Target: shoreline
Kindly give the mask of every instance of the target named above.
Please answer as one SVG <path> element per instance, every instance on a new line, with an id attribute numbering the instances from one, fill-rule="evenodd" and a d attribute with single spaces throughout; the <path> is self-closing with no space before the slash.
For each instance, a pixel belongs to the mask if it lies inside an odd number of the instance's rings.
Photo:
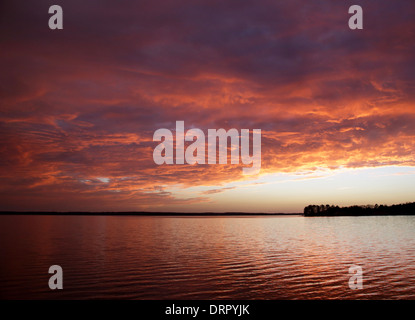
<path id="1" fill-rule="evenodd" d="M 23 212 L 5 211 L 1 211 L 0 215 L 66 215 L 99 216 L 207 216 L 205 217 L 214 216 L 303 216 L 303 213 L 257 213 L 235 212 L 228 212 L 218 213 L 214 212 L 198 213 L 171 212 L 44 212 L 40 211 L 36 212 Z"/>
<path id="2" fill-rule="evenodd" d="M 380 216 L 414 216 L 415 213 L 409 213 L 369 214 L 351 215 L 353 214 L 321 215 L 305 215 L 302 213 L 257 213 L 235 212 L 216 213 L 212 212 L 202 213 L 191 213 L 169 212 L 40 212 L 22 212 L 4 211 L 0 212 L 0 216 L 42 216 L 138 216 L 171 217 L 242 217 L 240 216 L 253 217 L 257 216 L 260 217 L 273 217 L 277 216 L 282 217 L 298 216 L 307 218 L 320 217 L 357 217 Z"/>

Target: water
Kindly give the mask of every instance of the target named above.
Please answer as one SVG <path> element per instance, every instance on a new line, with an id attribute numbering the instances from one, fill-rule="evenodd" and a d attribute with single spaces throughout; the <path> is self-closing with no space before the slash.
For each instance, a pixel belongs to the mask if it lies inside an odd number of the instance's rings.
<path id="1" fill-rule="evenodd" d="M 0 297 L 10 299 L 99 299 L 103 298 L 128 299 L 415 299 L 415 216 L 359 217 L 321 217 L 305 218 L 300 216 L 280 217 L 247 216 L 235 217 L 223 217 L 73 216 L 0 216 L 0 284 Z M 48 268 L 55 264 L 63 267 L 63 290 L 50 290 L 48 286 Z M 348 270 L 351 265 L 360 265 L 363 269 L 363 290 L 351 290 L 348 285 L 349 275 Z"/>

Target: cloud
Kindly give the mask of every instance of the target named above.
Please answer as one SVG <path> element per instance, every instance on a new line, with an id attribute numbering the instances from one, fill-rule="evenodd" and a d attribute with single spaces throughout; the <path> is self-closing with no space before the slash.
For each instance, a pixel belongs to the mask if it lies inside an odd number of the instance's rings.
<path id="1" fill-rule="evenodd" d="M 209 195 L 214 194 L 221 193 L 227 190 L 231 190 L 237 188 L 235 187 L 227 187 L 223 188 L 217 189 L 212 189 L 201 192 L 202 195 Z"/>
<path id="2" fill-rule="evenodd" d="M 133 208 L 157 209 L 160 203 L 167 207 L 175 203 L 207 201 L 205 197 L 184 200 L 152 186 L 214 186 L 245 180 L 241 165 L 158 166 L 153 163 L 152 152 L 157 143 L 151 141 L 154 130 L 161 128 L 174 129 L 176 120 L 184 120 L 185 128 L 262 129 L 262 173 L 295 172 L 317 168 L 358 167 L 393 165 L 414 166 L 415 105 L 414 22 L 414 1 L 377 2 L 361 0 L 365 13 L 364 30 L 355 33 L 347 28 L 347 4 L 327 1 L 236 1 L 164 1 L 160 3 L 121 1 L 57 1 L 64 9 L 64 30 L 55 32 L 47 29 L 48 1 L 4 1 L 0 22 L 0 56 L 0 148 L 1 152 L 0 167 L 2 209 L 25 209 L 72 208 L 71 201 L 89 210 Z M 213 187 L 205 195 L 226 190 Z M 109 183 L 98 182 L 103 176 Z"/>

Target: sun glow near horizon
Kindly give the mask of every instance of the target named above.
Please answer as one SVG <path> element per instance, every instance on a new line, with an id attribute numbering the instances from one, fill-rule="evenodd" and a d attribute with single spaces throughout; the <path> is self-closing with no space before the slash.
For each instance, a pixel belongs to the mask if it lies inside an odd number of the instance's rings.
<path id="1" fill-rule="evenodd" d="M 415 167 L 386 166 L 373 168 L 346 168 L 331 170 L 317 170 L 313 172 L 263 174 L 256 179 L 243 181 L 233 182 L 218 186 L 206 186 L 192 187 L 174 186 L 166 188 L 166 192 L 170 192 L 178 199 L 199 199 L 199 201 L 189 205 L 176 205 L 165 208 L 159 205 L 159 210 L 164 211 L 191 212 L 231 212 L 302 213 L 304 207 L 310 204 L 325 204 L 345 206 L 358 205 L 392 204 L 410 202 L 414 201 L 415 179 Z"/>

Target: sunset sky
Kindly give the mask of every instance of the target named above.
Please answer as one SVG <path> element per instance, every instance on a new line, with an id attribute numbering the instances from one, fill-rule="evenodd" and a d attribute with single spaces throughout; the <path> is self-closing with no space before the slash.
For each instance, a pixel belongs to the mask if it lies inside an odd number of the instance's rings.
<path id="1" fill-rule="evenodd" d="M 142 1 L 19 1 L 0 2 L 0 210 L 33 211 L 160 211 L 201 212 L 209 211 L 301 212 L 307 204 L 389 204 L 415 201 L 415 0 L 377 1 L 286 0 L 258 1 L 232 0 L 182 1 L 178 0 Z M 155 165 L 152 152 L 159 142 L 153 142 L 153 133 L 159 128 L 174 130 L 177 119 L 184 121 L 185 129 L 262 129 L 262 165 L 259 175 L 242 175 L 242 165 Z M 364 11 L 364 30 L 350 30 L 348 8 L 354 4 L 361 5 Z M 53 3 L 63 7 L 63 30 L 50 30 L 48 9 Z"/>

